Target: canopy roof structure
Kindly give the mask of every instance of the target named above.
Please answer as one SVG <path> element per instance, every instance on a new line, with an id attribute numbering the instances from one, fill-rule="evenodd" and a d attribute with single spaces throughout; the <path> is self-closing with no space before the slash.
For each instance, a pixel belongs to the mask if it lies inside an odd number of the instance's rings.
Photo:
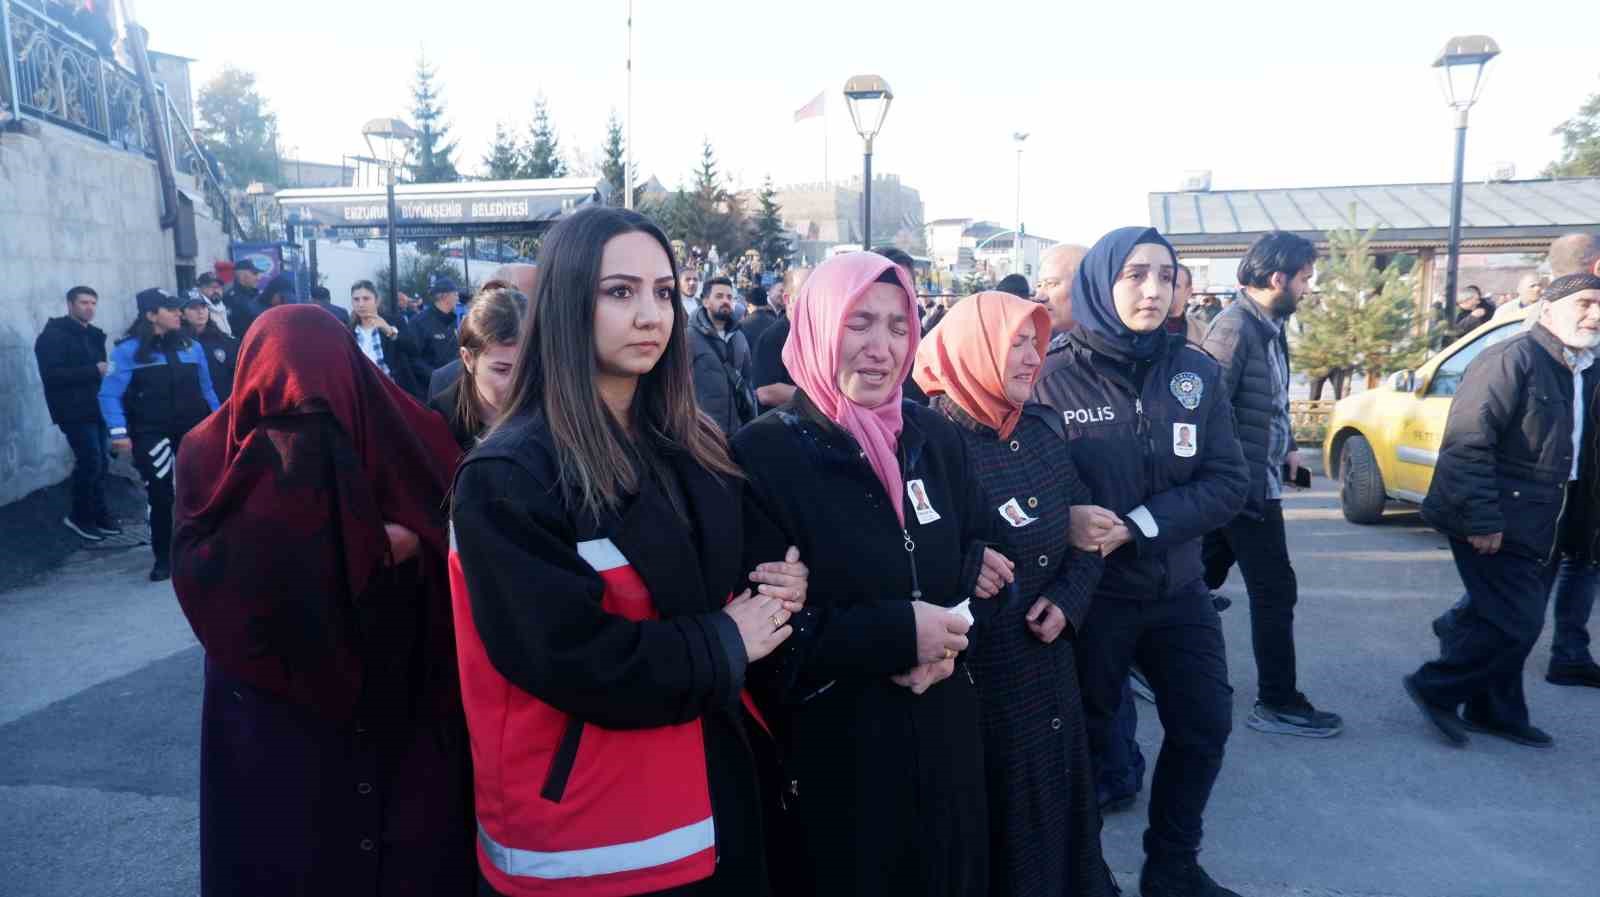
<path id="1" fill-rule="evenodd" d="M 394 187 L 396 210 L 395 236 L 400 239 L 540 233 L 571 212 L 589 205 L 603 205 L 610 190 L 607 182 L 600 178 L 563 178 L 555 179 L 462 182 L 429 184 L 398 184 Z M 341 238 L 379 238 L 387 236 L 388 214 L 386 190 L 381 187 L 337 187 L 280 190 L 274 197 L 291 223 L 333 230 Z"/>
<path id="2" fill-rule="evenodd" d="M 1361 231 L 1377 226 L 1373 247 L 1378 252 L 1421 252 L 1447 249 L 1451 186 L 1449 182 L 1254 190 L 1155 192 L 1148 194 L 1150 221 L 1187 257 L 1241 257 L 1258 236 L 1274 230 L 1294 231 L 1326 250 L 1326 233 L 1353 223 Z M 1600 227 L 1600 177 L 1476 182 L 1464 184 L 1461 246 L 1464 253 L 1544 252 L 1553 238 L 1573 231 Z"/>

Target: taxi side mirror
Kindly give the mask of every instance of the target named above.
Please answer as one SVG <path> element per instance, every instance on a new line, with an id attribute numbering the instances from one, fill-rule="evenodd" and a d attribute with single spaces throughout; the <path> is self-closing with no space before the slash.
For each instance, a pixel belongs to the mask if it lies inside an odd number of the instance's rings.
<path id="1" fill-rule="evenodd" d="M 1409 370 L 1400 370 L 1390 375 L 1388 379 L 1388 386 L 1396 392 L 1411 392 L 1417 389 L 1416 377 L 1414 372 Z"/>

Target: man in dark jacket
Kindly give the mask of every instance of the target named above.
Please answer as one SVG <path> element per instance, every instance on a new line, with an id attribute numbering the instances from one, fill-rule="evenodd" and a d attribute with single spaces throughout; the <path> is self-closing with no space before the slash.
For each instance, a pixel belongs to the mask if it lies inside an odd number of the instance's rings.
<path id="1" fill-rule="evenodd" d="M 746 295 L 749 311 L 739 325 L 740 332 L 745 335 L 747 343 L 753 348 L 759 344 L 760 337 L 778 321 L 778 311 L 769 304 L 769 296 L 767 290 L 759 286 L 753 286 Z"/>
<path id="2" fill-rule="evenodd" d="M 1316 257 L 1314 244 L 1294 234 L 1275 232 L 1259 238 L 1239 265 L 1238 276 L 1244 295 L 1210 325 L 1202 347 L 1222 365 L 1224 386 L 1231 398 L 1240 443 L 1251 473 L 1245 508 L 1220 534 L 1240 567 L 1248 589 L 1253 645 L 1258 671 L 1258 698 L 1246 725 L 1260 732 L 1322 738 L 1340 734 L 1343 722 L 1337 714 L 1317 710 L 1297 688 L 1294 612 L 1298 588 L 1287 546 L 1281 496 L 1302 465 L 1293 435 L 1288 403 L 1289 357 L 1285 325 L 1310 285 Z"/>
<path id="3" fill-rule="evenodd" d="M 796 388 L 781 356 L 792 326 L 786 309 L 795 302 L 810 273 L 810 268 L 796 267 L 785 271 L 782 289 L 784 305 L 780 310 L 778 320 L 756 341 L 751 341 L 753 371 L 759 410 L 763 411 L 786 404 L 793 398 Z"/>
<path id="4" fill-rule="evenodd" d="M 1441 449 L 1423 509 L 1423 519 L 1446 534 L 1468 597 L 1450 626 L 1441 631 L 1441 655 L 1404 679 L 1405 688 L 1428 720 L 1454 745 L 1467 743 L 1466 729 L 1541 748 L 1553 745 L 1552 736 L 1531 724 L 1522 685 L 1523 665 L 1539 637 L 1561 543 L 1595 546 L 1595 526 L 1586 504 L 1594 492 L 1595 461 L 1582 458 L 1582 447 L 1592 438 L 1600 372 L 1593 363 L 1600 343 L 1600 276 L 1575 274 L 1555 279 L 1543 295 L 1538 325 L 1487 349 L 1468 366 L 1450 408 Z M 1564 534 L 1566 526 L 1587 531 Z"/>
<path id="5" fill-rule="evenodd" d="M 692 354 L 693 375 L 696 398 L 701 409 L 714 420 L 728 437 L 756 416 L 752 360 L 749 342 L 733 319 L 733 287 L 729 278 L 717 277 L 706 282 L 700 307 L 690 320 L 688 332 Z"/>
<path id="6" fill-rule="evenodd" d="M 404 357 L 401 362 L 410 366 L 410 378 L 416 398 L 425 403 L 429 400 L 426 390 L 434 371 L 458 357 L 457 318 L 455 310 L 459 300 L 459 290 L 449 277 L 435 276 L 430 282 L 429 292 L 431 301 L 406 327 L 401 343 Z"/>
<path id="7" fill-rule="evenodd" d="M 242 340 L 245 323 L 257 315 L 256 304 L 259 297 L 258 286 L 261 272 L 249 258 L 238 260 L 234 265 L 234 283 L 222 295 L 222 303 L 228 312 L 229 334 Z"/>
<path id="8" fill-rule="evenodd" d="M 326 287 L 316 286 L 311 289 L 311 296 L 313 303 L 325 309 L 337 319 L 346 327 L 350 327 L 350 317 L 348 311 L 343 307 L 333 304 L 331 298 L 331 293 Z"/>
<path id="9" fill-rule="evenodd" d="M 110 516 L 106 501 L 104 480 L 108 467 L 109 446 L 107 432 L 99 408 L 98 397 L 101 381 L 108 369 L 105 333 L 92 325 L 98 305 L 98 294 L 89 286 L 75 286 L 66 293 L 67 315 L 50 319 L 36 341 L 35 353 L 51 419 L 63 432 L 76 459 L 72 477 L 72 507 L 62 524 L 84 539 L 94 542 L 122 533 Z"/>

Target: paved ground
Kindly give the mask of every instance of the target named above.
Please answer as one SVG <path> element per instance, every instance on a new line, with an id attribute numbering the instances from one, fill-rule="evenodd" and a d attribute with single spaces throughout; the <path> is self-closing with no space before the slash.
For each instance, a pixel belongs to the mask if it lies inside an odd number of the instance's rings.
<path id="1" fill-rule="evenodd" d="M 1315 701 L 1346 716 L 1347 733 L 1325 742 L 1259 735 L 1242 726 L 1254 694 L 1247 607 L 1236 581 L 1228 590 L 1238 603 L 1224 615 L 1235 694 L 1236 729 L 1208 819 L 1206 864 L 1219 879 L 1251 897 L 1591 897 L 1600 891 L 1600 784 L 1600 693 L 1553 688 L 1538 677 L 1549 648 L 1541 643 L 1527 681 L 1534 719 L 1558 737 L 1555 751 L 1537 752 L 1478 736 L 1467 750 L 1448 749 L 1433 736 L 1400 690 L 1398 680 L 1434 648 L 1426 623 L 1460 588 L 1441 538 L 1403 510 L 1378 527 L 1356 528 L 1340 519 L 1333 491 L 1323 488 L 1289 498 L 1290 537 L 1302 584 L 1299 624 L 1302 686 Z M 141 549 L 80 554 L 43 582 L 0 596 L 0 892 L 21 897 L 88 894 L 179 895 L 196 892 L 196 794 L 200 654 L 167 586 L 145 582 L 150 557 Z M 1109 819 L 1105 839 L 1112 866 L 1132 885 L 1146 805 Z M 1140 732 L 1152 761 L 1160 733 L 1155 715 L 1146 704 Z"/>

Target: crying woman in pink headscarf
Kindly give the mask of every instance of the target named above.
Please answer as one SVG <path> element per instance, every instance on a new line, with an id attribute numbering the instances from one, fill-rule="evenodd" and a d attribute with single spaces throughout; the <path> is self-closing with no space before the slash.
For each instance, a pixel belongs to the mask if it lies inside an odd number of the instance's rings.
<path id="1" fill-rule="evenodd" d="M 1012 563 L 991 548 L 1003 519 L 984 505 L 962 436 L 944 416 L 901 398 L 920 338 L 913 286 L 901 270 L 881 255 L 862 252 L 835 257 L 815 269 L 793 304 L 784 361 L 798 389 L 793 400 L 745 427 L 733 438 L 734 455 L 748 477 L 753 512 L 772 518 L 774 534 L 797 546 L 812 568 L 808 605 L 794 620 L 794 634 L 773 658 L 758 691 L 784 744 L 786 803 L 803 830 L 800 842 L 775 853 L 774 874 L 791 891 L 816 894 L 965 895 L 987 890 L 989 839 L 977 692 L 965 653 L 1014 579 Z"/>

